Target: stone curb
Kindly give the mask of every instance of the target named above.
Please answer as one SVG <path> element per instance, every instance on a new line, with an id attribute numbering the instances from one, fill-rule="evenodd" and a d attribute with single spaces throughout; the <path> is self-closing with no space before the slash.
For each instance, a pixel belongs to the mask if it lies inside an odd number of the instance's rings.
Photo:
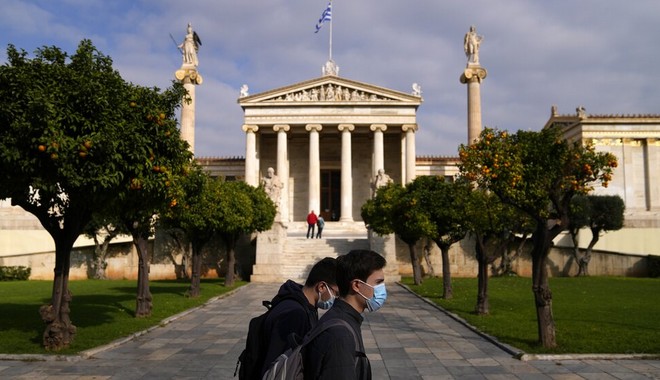
<path id="1" fill-rule="evenodd" d="M 146 329 L 116 340 L 104 345 L 83 351 L 75 355 L 62 355 L 30 354 L 19 355 L 9 354 L 0 354 L 0 360 L 23 361 L 27 362 L 32 361 L 59 361 L 74 362 L 86 359 L 94 358 L 94 355 L 116 347 L 128 342 L 179 319 L 195 311 L 205 307 L 209 304 L 223 298 L 230 296 L 249 285 L 249 282 L 245 285 L 237 288 L 221 295 L 213 297 L 203 304 L 199 306 L 189 309 L 164 319 L 156 325 Z"/>
<path id="2" fill-rule="evenodd" d="M 554 354 L 528 354 L 514 347 L 498 341 L 497 339 L 481 331 L 456 314 L 450 312 L 426 298 L 419 295 L 413 291 L 407 286 L 397 281 L 397 284 L 412 294 L 450 317 L 471 330 L 475 333 L 499 347 L 506 352 L 511 354 L 513 357 L 522 361 L 532 361 L 536 360 L 543 361 L 574 360 L 656 360 L 660 359 L 660 355 L 656 354 Z"/>

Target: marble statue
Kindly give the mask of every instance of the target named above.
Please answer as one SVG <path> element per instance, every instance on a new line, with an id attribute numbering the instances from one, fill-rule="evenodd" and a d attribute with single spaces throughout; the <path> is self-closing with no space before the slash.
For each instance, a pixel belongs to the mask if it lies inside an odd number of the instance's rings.
<path id="1" fill-rule="evenodd" d="M 412 86 L 412 95 L 415 96 L 421 97 L 422 92 L 421 87 L 418 83 L 413 83 Z"/>
<path id="2" fill-rule="evenodd" d="M 240 89 L 240 97 L 244 97 L 249 96 L 249 88 L 247 84 L 243 84 Z"/>
<path id="3" fill-rule="evenodd" d="M 202 44 L 200 39 L 196 32 L 193 31 L 190 23 L 188 23 L 187 29 L 187 33 L 184 40 L 182 44 L 178 46 L 182 51 L 183 57 L 183 65 L 194 65 L 196 68 L 198 65 L 198 60 L 197 53 L 199 49 Z"/>
<path id="4" fill-rule="evenodd" d="M 477 34 L 475 26 L 471 26 L 469 32 L 465 34 L 464 41 L 464 47 L 465 53 L 468 59 L 468 64 L 479 64 L 479 50 L 481 42 L 484 37 Z"/>
<path id="5" fill-rule="evenodd" d="M 378 170 L 377 174 L 372 180 L 371 184 L 372 192 L 372 196 L 374 196 L 375 197 L 377 190 L 381 187 L 385 186 L 390 183 L 393 182 L 391 178 L 388 174 L 384 173 L 386 172 L 382 168 Z"/>
<path id="6" fill-rule="evenodd" d="M 267 193 L 270 199 L 277 205 L 279 205 L 281 190 L 283 187 L 282 183 L 272 167 L 267 168 L 267 175 L 262 178 L 262 184 L 266 193 Z"/>

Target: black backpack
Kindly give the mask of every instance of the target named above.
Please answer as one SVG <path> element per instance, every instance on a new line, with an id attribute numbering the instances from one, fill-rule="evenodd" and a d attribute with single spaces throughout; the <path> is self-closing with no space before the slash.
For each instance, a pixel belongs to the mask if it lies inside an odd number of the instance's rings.
<path id="1" fill-rule="evenodd" d="M 246 341 L 246 347 L 240 355 L 237 361 L 234 377 L 238 374 L 240 380 L 247 380 L 260 379 L 261 371 L 265 357 L 265 352 L 266 346 L 264 340 L 265 334 L 263 330 L 263 326 L 266 319 L 273 306 L 271 302 L 265 300 L 261 302 L 268 310 L 259 316 L 252 318 L 249 323 L 248 333 Z"/>
<path id="2" fill-rule="evenodd" d="M 264 313 L 251 319 L 249 323 L 248 332 L 246 340 L 246 346 L 240 355 L 237 361 L 234 376 L 235 378 L 238 373 L 239 380 L 250 380 L 261 379 L 261 371 L 265 361 L 267 346 L 265 337 L 270 333 L 264 330 L 264 322 L 269 314 L 277 304 L 287 299 L 292 299 L 298 301 L 295 297 L 286 296 L 281 298 L 275 303 L 265 300 L 261 302 L 268 310 Z"/>
<path id="3" fill-rule="evenodd" d="M 301 380 L 304 378 L 303 357 L 303 349 L 319 335 L 326 330 L 335 326 L 344 326 L 350 331 L 354 339 L 355 345 L 355 366 L 357 367 L 359 357 L 367 357 L 363 352 L 359 351 L 359 339 L 351 326 L 346 321 L 337 318 L 328 320 L 317 326 L 307 333 L 302 342 L 296 346 L 287 350 L 271 363 L 263 376 L 262 380 Z"/>

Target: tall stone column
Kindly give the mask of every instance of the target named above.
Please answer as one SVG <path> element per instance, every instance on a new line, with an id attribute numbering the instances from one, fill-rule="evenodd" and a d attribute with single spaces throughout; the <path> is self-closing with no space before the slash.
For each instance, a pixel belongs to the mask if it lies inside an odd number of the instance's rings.
<path id="1" fill-rule="evenodd" d="M 355 128 L 353 124 L 340 124 L 338 128 L 342 135 L 341 142 L 341 202 L 340 221 L 345 222 L 354 222 L 352 213 L 353 201 L 352 160 L 352 148 L 351 133 Z"/>
<path id="2" fill-rule="evenodd" d="M 387 125 L 383 124 L 372 124 L 369 129 L 374 132 L 373 162 L 372 173 L 375 176 L 380 169 L 385 170 L 384 165 L 384 151 L 383 132 L 387 130 Z"/>
<path id="3" fill-rule="evenodd" d="M 468 67 L 464 71 L 460 78 L 461 83 L 467 84 L 468 100 L 467 109 L 468 107 L 468 145 L 471 145 L 478 139 L 482 129 L 481 107 L 480 90 L 480 85 L 487 75 L 487 70 L 476 64 L 468 64 Z"/>
<path id="4" fill-rule="evenodd" d="M 245 182 L 250 185 L 256 187 L 259 185 L 256 145 L 256 133 L 260 128 L 256 125 L 248 125 L 246 124 L 241 127 L 246 134 L 246 144 L 245 167 Z"/>
<path id="5" fill-rule="evenodd" d="M 406 174 L 405 183 L 410 183 L 415 179 L 416 175 L 416 150 L 415 133 L 418 128 L 417 124 L 407 124 L 402 126 L 402 129 L 405 133 L 406 150 L 405 151 L 405 172 Z"/>
<path id="6" fill-rule="evenodd" d="M 319 133 L 322 129 L 322 125 L 318 124 L 308 124 L 305 129 L 309 132 L 309 162 L 308 207 L 309 210 L 314 210 L 317 215 L 320 211 L 320 193 L 321 189 L 320 176 L 320 160 L 319 137 Z"/>
<path id="7" fill-rule="evenodd" d="M 288 188 L 289 182 L 289 169 L 288 156 L 287 133 L 290 129 L 290 125 L 274 125 L 273 129 L 277 134 L 277 174 L 283 186 L 282 189 L 278 207 L 279 207 L 280 217 L 282 222 L 289 222 L 289 192 Z"/>
<path id="8" fill-rule="evenodd" d="M 177 70 L 175 74 L 176 79 L 180 81 L 188 92 L 188 96 L 190 97 L 190 101 L 183 101 L 181 109 L 181 136 L 189 145 L 189 150 L 194 154 L 195 140 L 195 107 L 196 103 L 195 90 L 195 85 L 201 85 L 203 80 L 201 75 L 197 71 L 196 67 L 184 64 L 181 69 Z"/>

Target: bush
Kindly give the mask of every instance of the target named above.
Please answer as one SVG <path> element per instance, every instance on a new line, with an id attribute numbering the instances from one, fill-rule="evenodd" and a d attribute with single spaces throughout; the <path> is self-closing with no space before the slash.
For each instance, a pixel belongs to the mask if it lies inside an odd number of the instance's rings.
<path id="1" fill-rule="evenodd" d="M 649 276 L 654 278 L 659 277 L 660 277 L 660 256 L 656 256 L 651 255 L 647 256 Z"/>
<path id="2" fill-rule="evenodd" d="M 23 280 L 28 280 L 30 276 L 31 272 L 31 268 L 23 266 L 0 266 L 0 281 Z"/>

